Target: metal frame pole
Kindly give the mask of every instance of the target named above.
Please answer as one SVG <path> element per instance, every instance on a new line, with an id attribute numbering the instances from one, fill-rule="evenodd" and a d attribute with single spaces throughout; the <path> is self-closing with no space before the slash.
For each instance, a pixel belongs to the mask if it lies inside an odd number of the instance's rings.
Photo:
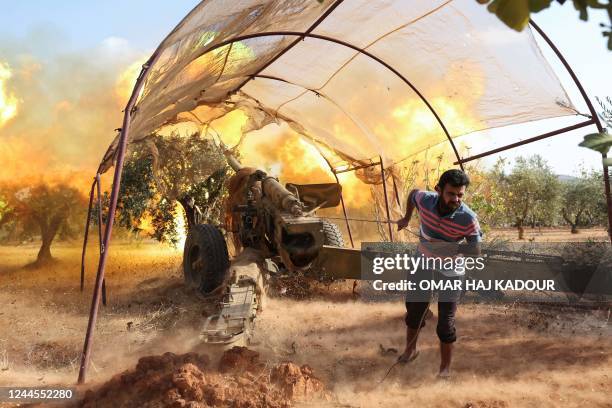
<path id="1" fill-rule="evenodd" d="M 99 247 L 99 251 L 100 257 L 104 251 L 104 246 L 103 242 L 102 229 L 103 222 L 102 217 L 102 205 L 101 196 L 100 175 L 98 172 L 96 175 L 97 196 L 98 210 L 98 227 Z M 107 298 L 106 287 L 105 283 L 106 279 L 104 277 L 102 284 L 102 302 L 105 307 L 107 304 Z"/>
<path id="2" fill-rule="evenodd" d="M 554 52 L 570 75 L 584 100 L 590 112 L 591 117 L 599 132 L 603 133 L 604 129 L 595 110 L 582 85 L 569 64 L 557 47 L 538 25 L 532 20 L 530 20 L 530 24 L 539 34 Z M 603 168 L 604 189 L 606 197 L 608 218 L 608 228 L 609 238 L 612 243 L 612 199 L 610 189 L 610 182 L 608 168 L 604 163 Z M 607 157 L 606 154 L 602 154 L 602 161 Z"/>
<path id="3" fill-rule="evenodd" d="M 356 166 L 351 168 L 351 167 L 341 170 L 334 170 L 336 174 L 339 174 L 358 170 L 362 169 L 366 169 L 372 167 L 377 166 L 381 163 L 377 162 L 373 162 L 368 164 Z"/>
<path id="4" fill-rule="evenodd" d="M 394 175 L 393 176 L 393 172 L 391 175 L 392 179 L 393 187 L 396 200 L 397 203 L 401 211 L 401 202 L 399 197 L 399 193 L 397 187 Z"/>
<path id="5" fill-rule="evenodd" d="M 471 161 L 517 147 L 527 144 L 550 137 L 573 130 L 591 125 L 596 122 L 590 118 L 589 120 L 573 125 L 549 132 L 518 142 L 494 149 L 481 153 L 462 159 L 460 163 L 465 163 Z M 453 163 L 458 165 L 458 162 Z"/>
<path id="6" fill-rule="evenodd" d="M 84 383 L 90 360 L 91 350 L 93 339 L 93 332 L 95 328 L 104 278 L 105 268 L 109 253 L 108 248 L 110 243 L 111 235 L 118 199 L 122 173 L 129 132 L 130 121 L 137 98 L 144 83 L 144 78 L 147 71 L 158 54 L 154 53 L 150 60 L 144 65 L 138 78 L 134 89 L 125 109 L 122 128 L 119 140 L 112 187 L 108 217 L 104 233 L 103 246 L 103 251 L 100 257 L 88 323 L 81 360 L 78 379 L 79 384 Z"/>
<path id="7" fill-rule="evenodd" d="M 304 39 L 301 37 L 296 39 L 269 61 L 266 63 L 255 72 L 253 76 L 250 77 L 237 86 L 230 94 L 233 94 L 244 87 L 255 76 L 262 72 L 277 60 L 301 41 Z M 306 30 L 306 33 L 310 33 L 328 17 L 344 0 L 337 0 Z"/>
<path id="8" fill-rule="evenodd" d="M 342 191 L 340 191 L 340 197 L 343 214 L 347 228 L 348 233 L 352 248 L 355 248 L 349 221 L 348 222 L 348 218 Z M 338 184 L 341 185 L 337 176 L 333 170 L 332 168 L 332 172 Z"/>
<path id="9" fill-rule="evenodd" d="M 81 263 L 80 286 L 81 293 L 84 289 L 85 262 L 87 243 L 88 243 L 88 239 L 90 223 L 94 194 L 95 186 L 97 182 L 97 178 L 95 178 L 92 184 L 90 194 L 88 207 L 87 218 L 85 226 L 84 238 L 82 252 Z"/>
<path id="10" fill-rule="evenodd" d="M 352 248 L 355 248 L 351 230 L 343 197 L 342 188 L 340 192 L 340 197 L 343 214 Z M 325 161 L 330 169 L 335 178 L 337 183 L 342 187 L 342 186 L 336 173 L 335 170 L 329 161 L 322 153 L 315 143 L 314 145 L 321 156 Z"/>
<path id="11" fill-rule="evenodd" d="M 385 175 L 385 171 L 383 163 L 382 157 L 379 156 L 380 160 L 380 164 L 382 180 L 383 190 L 385 202 L 387 221 L 390 237 L 390 242 L 394 242 L 392 231 L 390 216 L 389 204 L 388 201 L 386 184 Z"/>

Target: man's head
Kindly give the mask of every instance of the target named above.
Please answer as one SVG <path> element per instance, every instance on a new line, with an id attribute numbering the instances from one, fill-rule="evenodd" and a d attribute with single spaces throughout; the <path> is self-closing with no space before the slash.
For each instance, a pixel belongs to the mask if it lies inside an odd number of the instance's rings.
<path id="1" fill-rule="evenodd" d="M 442 209 L 450 210 L 451 211 L 456 209 L 460 206 L 465 193 L 466 188 L 470 182 L 469 177 L 462 170 L 452 169 L 444 172 L 441 176 L 438 183 L 435 188 L 440 197 L 440 205 Z"/>

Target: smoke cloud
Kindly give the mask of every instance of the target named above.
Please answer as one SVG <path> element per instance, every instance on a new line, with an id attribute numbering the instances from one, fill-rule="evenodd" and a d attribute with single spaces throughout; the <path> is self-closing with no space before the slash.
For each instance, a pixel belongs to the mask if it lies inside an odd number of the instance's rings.
<path id="1" fill-rule="evenodd" d="M 132 49 L 126 40 L 113 37 L 104 40 L 93 49 L 69 50 L 68 42 L 61 32 L 51 27 L 40 27 L 33 30 L 24 38 L 7 38 L 0 46 L 0 62 L 8 74 L 0 76 L 4 99 L 14 104 L 14 114 L 7 120 L 0 122 L 0 161 L 3 165 L 0 171 L 0 183 L 40 181 L 51 182 L 61 179 L 79 187 L 88 186 L 99 161 L 115 134 L 114 129 L 120 126 L 123 108 L 136 77 L 143 54 Z"/>

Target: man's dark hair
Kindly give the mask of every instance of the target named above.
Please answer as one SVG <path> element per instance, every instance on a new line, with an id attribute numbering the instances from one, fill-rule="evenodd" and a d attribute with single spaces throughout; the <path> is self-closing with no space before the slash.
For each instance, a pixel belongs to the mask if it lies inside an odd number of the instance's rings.
<path id="1" fill-rule="evenodd" d="M 468 186 L 470 184 L 470 180 L 466 173 L 460 170 L 456 169 L 452 169 L 444 172 L 441 176 L 437 185 L 442 191 L 445 185 L 449 184 L 454 187 Z"/>

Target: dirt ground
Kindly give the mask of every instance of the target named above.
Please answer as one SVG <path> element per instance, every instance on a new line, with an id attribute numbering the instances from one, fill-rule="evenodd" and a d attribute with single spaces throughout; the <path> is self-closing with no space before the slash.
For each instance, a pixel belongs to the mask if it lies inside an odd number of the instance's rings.
<path id="1" fill-rule="evenodd" d="M 561 228 L 539 227 L 532 228 L 528 226 L 524 230 L 524 241 L 539 242 L 584 242 L 590 240 L 607 240 L 607 229 L 599 227 L 579 229 L 578 234 L 571 234 L 569 228 Z M 516 228 L 492 229 L 488 234 L 488 238 L 497 237 L 514 241 L 518 241 L 518 232 Z"/>
<path id="2" fill-rule="evenodd" d="M 262 361 L 274 365 L 288 361 L 309 366 L 330 392 L 329 398 L 295 403 L 299 406 L 331 406 L 354 407 L 369 406 L 478 407 L 586 407 L 612 407 L 610 392 L 612 388 L 612 328 L 609 311 L 571 310 L 565 308 L 512 305 L 473 304 L 460 306 L 457 323 L 459 337 L 451 381 L 438 381 L 436 377 L 439 356 L 434 319 L 428 323 L 419 341 L 420 357 L 408 366 L 395 366 L 383 383 L 379 382 L 396 359 L 404 344 L 403 304 L 399 302 L 367 303 L 351 293 L 352 282 L 340 282 L 321 287 L 308 300 L 297 300 L 283 297 L 268 299 L 265 310 L 258 316 L 252 350 L 258 352 Z M 58 244 L 51 250 L 58 261 L 47 268 L 35 270 L 22 267 L 35 258 L 37 248 L 32 245 L 0 246 L 0 386 L 75 385 L 87 321 L 95 271 L 95 256 L 88 255 L 85 292 L 79 290 L 79 245 Z M 112 248 L 107 271 L 108 305 L 100 310 L 88 382 L 80 391 L 100 385 L 121 371 L 134 368 L 141 357 L 169 352 L 178 354 L 194 352 L 218 359 L 222 351 L 207 348 L 199 342 L 198 333 L 206 307 L 201 299 L 182 285 L 181 252 L 152 243 L 130 244 L 115 243 Z"/>

